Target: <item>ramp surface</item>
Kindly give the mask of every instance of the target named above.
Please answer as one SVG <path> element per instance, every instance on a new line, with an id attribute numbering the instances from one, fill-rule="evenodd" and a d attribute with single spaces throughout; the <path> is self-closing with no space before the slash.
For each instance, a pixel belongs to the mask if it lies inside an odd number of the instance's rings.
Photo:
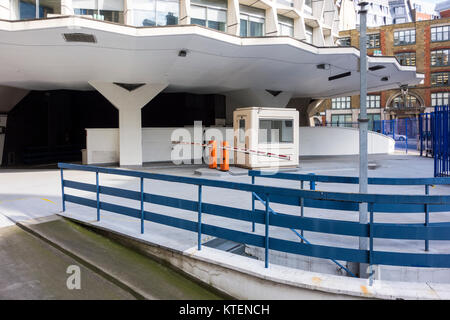
<path id="1" fill-rule="evenodd" d="M 32 220 L 18 223 L 20 227 L 12 226 L 0 229 L 0 299 L 133 299 L 137 298 L 154 299 L 219 299 L 220 297 L 211 291 L 172 269 L 100 235 L 59 217 L 53 216 L 44 219 Z M 68 265 L 78 265 L 81 269 L 81 290 L 68 290 L 66 284 L 68 276 L 66 272 Z"/>

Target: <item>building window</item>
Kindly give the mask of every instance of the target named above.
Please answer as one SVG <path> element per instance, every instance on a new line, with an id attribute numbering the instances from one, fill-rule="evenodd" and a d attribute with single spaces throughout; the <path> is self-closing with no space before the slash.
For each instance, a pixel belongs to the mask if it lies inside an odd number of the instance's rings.
<path id="1" fill-rule="evenodd" d="M 278 15 L 278 21 L 279 25 L 280 35 L 285 36 L 289 36 L 293 37 L 294 33 L 294 20 L 290 18 L 280 15 Z"/>
<path id="2" fill-rule="evenodd" d="M 410 29 L 412 30 L 405 30 L 395 31 L 394 34 L 394 45 L 399 45 L 414 44 L 416 40 L 416 33 L 415 29 Z"/>
<path id="3" fill-rule="evenodd" d="M 400 64 L 403 66 L 415 66 L 416 64 L 416 56 L 415 52 L 406 52 L 402 53 L 399 53 L 395 54 L 395 56 Z"/>
<path id="4" fill-rule="evenodd" d="M 49 14 L 61 14 L 61 0 L 19 0 L 19 14 L 20 20 L 47 18 Z M 36 6 L 38 7 L 38 11 L 36 13 Z"/>
<path id="5" fill-rule="evenodd" d="M 449 36 L 450 30 L 449 26 L 440 26 L 438 27 L 432 27 L 431 30 L 431 41 L 434 42 L 443 41 L 447 41 L 449 40 Z"/>
<path id="6" fill-rule="evenodd" d="M 449 74 L 450 72 L 437 72 L 431 74 L 431 85 L 434 86 L 445 86 L 449 85 Z"/>
<path id="7" fill-rule="evenodd" d="M 345 97 L 333 98 L 331 102 L 332 102 L 332 109 L 347 109 L 351 108 L 351 98 L 352 97 L 349 96 Z"/>
<path id="8" fill-rule="evenodd" d="M 401 15 L 405 14 L 405 8 L 403 7 L 396 7 L 394 10 L 395 14 L 397 15 Z"/>
<path id="9" fill-rule="evenodd" d="M 344 114 L 340 115 L 332 115 L 331 118 L 332 126 L 347 127 L 352 127 L 352 115 L 350 114 Z"/>
<path id="10" fill-rule="evenodd" d="M 367 95 L 366 100 L 367 109 L 368 108 L 380 108 L 380 104 L 381 96 L 379 95 Z"/>
<path id="11" fill-rule="evenodd" d="M 254 37 L 263 36 L 264 34 L 265 10 L 246 6 L 240 4 L 240 36 L 245 37 Z"/>
<path id="12" fill-rule="evenodd" d="M 306 35 L 305 41 L 308 43 L 312 44 L 313 42 L 313 28 L 307 25 L 305 27 L 305 37 Z"/>
<path id="13" fill-rule="evenodd" d="M 374 34 L 368 34 L 367 37 L 367 48 L 379 48 L 380 46 L 380 34 L 378 33 Z"/>
<path id="14" fill-rule="evenodd" d="M 259 143 L 293 143 L 293 119 L 259 119 Z"/>
<path id="15" fill-rule="evenodd" d="M 191 23 L 203 26 L 221 31 L 226 31 L 227 1 L 205 0 L 192 0 L 191 3 Z"/>
<path id="16" fill-rule="evenodd" d="M 397 24 L 406 23 L 406 19 L 404 18 L 396 18 L 395 20 L 395 24 Z"/>
<path id="17" fill-rule="evenodd" d="M 449 54 L 449 49 L 446 49 L 442 50 L 435 50 L 431 51 L 431 66 L 448 66 L 449 64 L 449 58 L 448 60 Z"/>
<path id="18" fill-rule="evenodd" d="M 394 108 L 401 109 L 416 107 L 418 104 L 417 98 L 415 96 L 411 95 L 407 95 L 406 98 L 406 103 L 404 103 L 401 94 L 393 99 L 393 103 L 392 104 Z"/>
<path id="19" fill-rule="evenodd" d="M 138 26 L 155 26 L 174 25 L 178 24 L 179 10 L 179 0 L 133 0 L 133 25 Z"/>
<path id="20" fill-rule="evenodd" d="M 343 37 L 338 40 L 338 45 L 341 46 L 345 47 L 347 46 L 351 46 L 351 38 L 349 37 Z"/>
<path id="21" fill-rule="evenodd" d="M 94 0 L 73 0 L 72 3 L 74 10 L 75 15 L 90 15 L 95 19 L 102 20 L 119 23 L 124 23 L 123 9 L 123 1 L 117 0 L 106 2 L 107 1 L 102 2 Z"/>
<path id="22" fill-rule="evenodd" d="M 369 121 L 368 126 L 368 130 L 379 132 L 381 131 L 381 114 L 377 113 L 378 114 L 367 114 Z"/>
<path id="23" fill-rule="evenodd" d="M 431 102 L 432 106 L 437 106 L 448 105 L 449 103 L 449 97 L 450 93 L 448 92 L 438 92 L 436 93 L 432 93 L 431 96 Z"/>

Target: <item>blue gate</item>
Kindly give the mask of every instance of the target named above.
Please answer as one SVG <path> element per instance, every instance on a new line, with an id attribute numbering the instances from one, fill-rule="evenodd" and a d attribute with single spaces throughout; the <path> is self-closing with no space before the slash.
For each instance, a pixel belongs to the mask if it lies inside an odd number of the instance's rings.
<path id="1" fill-rule="evenodd" d="M 450 147 L 449 143 L 450 127 L 449 118 L 450 110 L 449 106 L 437 106 L 434 113 L 433 138 L 434 162 L 434 177 L 443 176 L 449 176 L 450 174 L 449 165 L 450 167 Z"/>
<path id="2" fill-rule="evenodd" d="M 419 139 L 420 141 L 419 128 L 420 122 L 414 118 L 401 118 L 403 119 L 381 120 L 380 119 L 381 133 L 390 137 L 395 140 L 395 149 L 405 150 L 406 154 L 410 150 L 419 150 Z"/>
<path id="3" fill-rule="evenodd" d="M 450 132 L 450 122 L 449 120 L 450 110 L 449 106 L 436 106 L 434 112 L 421 114 L 419 119 L 420 139 L 420 152 L 421 156 L 432 156 L 434 159 L 434 177 L 450 176 L 450 146 L 449 142 Z"/>

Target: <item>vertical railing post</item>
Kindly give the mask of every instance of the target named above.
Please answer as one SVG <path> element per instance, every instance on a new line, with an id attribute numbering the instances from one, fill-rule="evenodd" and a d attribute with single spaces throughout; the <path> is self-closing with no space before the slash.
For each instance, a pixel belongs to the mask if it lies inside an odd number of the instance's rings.
<path id="1" fill-rule="evenodd" d="M 300 211 L 301 215 L 302 219 L 304 216 L 304 197 L 301 197 L 300 199 L 301 213 Z M 305 242 L 304 241 L 303 239 L 304 233 L 303 229 L 299 230 L 301 231 L 301 237 L 302 235 L 301 243 Z M 303 191 L 304 187 L 304 182 L 305 181 L 301 180 L 300 187 Z"/>
<path id="2" fill-rule="evenodd" d="M 254 191 L 252 191 L 252 232 L 255 232 L 255 198 Z M 255 176 L 252 176 L 252 185 L 256 184 L 255 183 Z"/>
<path id="3" fill-rule="evenodd" d="M 202 230 L 201 226 L 202 222 L 202 185 L 199 185 L 198 188 L 198 249 L 200 252 L 201 248 L 201 240 Z"/>
<path id="4" fill-rule="evenodd" d="M 406 154 L 408 154 L 408 120 L 409 119 L 405 118 L 405 134 L 406 150 Z"/>
<path id="5" fill-rule="evenodd" d="M 310 190 L 315 190 L 316 184 L 315 186 L 315 182 L 314 180 L 310 180 Z M 315 175 L 315 173 L 307 173 L 310 175 Z"/>
<path id="6" fill-rule="evenodd" d="M 63 168 L 61 168 L 60 171 L 61 180 L 62 196 L 62 211 L 65 212 L 65 200 L 64 183 L 63 172 Z"/>
<path id="7" fill-rule="evenodd" d="M 370 216 L 369 225 L 369 276 L 369 285 L 371 286 L 373 283 L 373 273 L 374 275 L 373 268 L 373 241 L 374 229 L 373 231 L 374 218 L 373 203 L 369 203 L 368 206 Z"/>
<path id="8" fill-rule="evenodd" d="M 99 196 L 100 192 L 99 181 L 99 173 L 100 172 L 96 171 L 96 192 L 97 210 L 97 221 L 100 221 L 100 203 Z"/>
<path id="9" fill-rule="evenodd" d="M 140 184 L 141 202 L 141 234 L 144 234 L 144 178 L 142 177 L 140 177 Z"/>
<path id="10" fill-rule="evenodd" d="M 269 194 L 266 194 L 265 213 L 265 268 L 268 268 L 269 264 Z"/>
<path id="11" fill-rule="evenodd" d="M 426 230 L 429 224 L 429 210 L 427 202 L 425 205 L 425 224 Z M 427 238 L 425 241 L 425 251 L 429 251 L 429 241 Z M 426 184 L 425 187 L 425 194 L 428 195 L 429 195 L 429 185 Z"/>

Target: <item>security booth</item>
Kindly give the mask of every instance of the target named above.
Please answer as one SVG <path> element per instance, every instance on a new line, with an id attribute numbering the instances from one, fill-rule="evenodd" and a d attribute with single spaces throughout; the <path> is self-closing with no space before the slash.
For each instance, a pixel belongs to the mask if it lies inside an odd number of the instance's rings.
<path id="1" fill-rule="evenodd" d="M 299 153 L 299 114 L 297 110 L 288 108 L 276 108 L 247 107 L 236 109 L 233 114 L 234 142 L 234 165 L 251 169 L 262 168 L 297 167 L 299 163 L 298 157 Z"/>

